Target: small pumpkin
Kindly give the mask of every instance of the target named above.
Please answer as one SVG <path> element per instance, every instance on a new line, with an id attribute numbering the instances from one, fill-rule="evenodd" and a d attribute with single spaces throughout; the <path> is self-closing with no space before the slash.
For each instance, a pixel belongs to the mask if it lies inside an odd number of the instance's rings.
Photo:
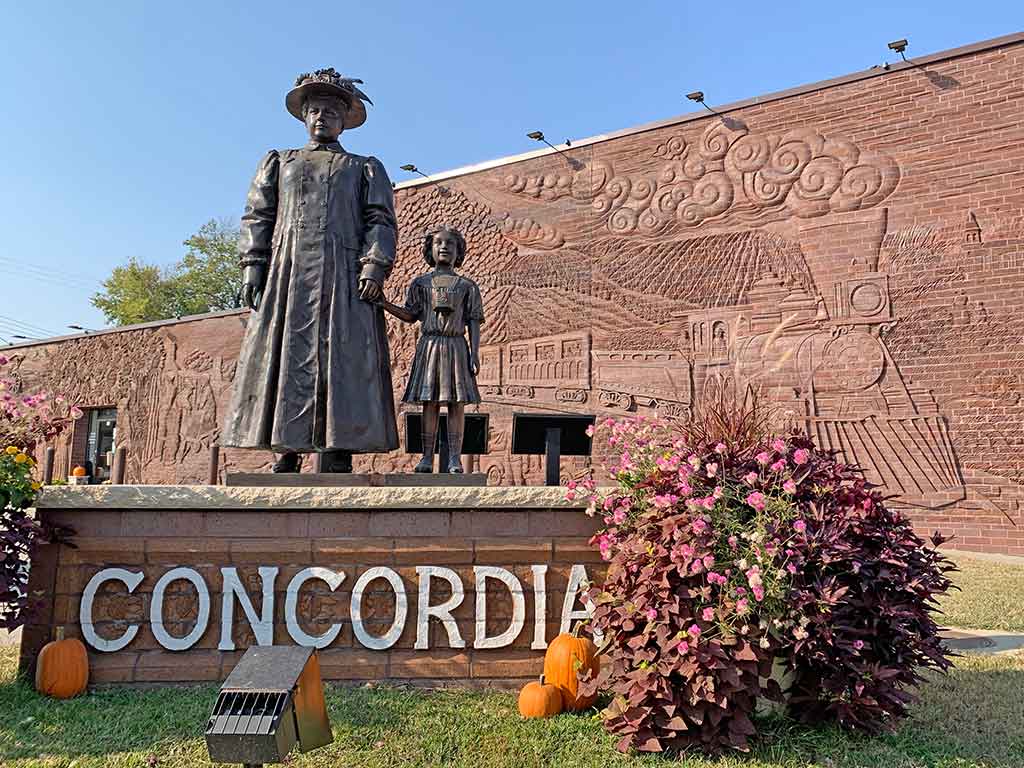
<path id="1" fill-rule="evenodd" d="M 36 662 L 35 679 L 35 688 L 39 693 L 61 699 L 72 698 L 86 690 L 89 675 L 88 658 L 84 644 L 76 638 L 65 639 L 63 626 L 56 629 L 56 639 L 45 645 L 40 652 Z"/>
<path id="2" fill-rule="evenodd" d="M 545 682 L 545 678 L 541 676 L 537 681 L 533 681 L 525 685 L 519 694 L 518 705 L 519 711 L 524 718 L 544 718 L 560 713 L 562 709 L 562 698 L 560 690 L 556 687 Z"/>
<path id="3" fill-rule="evenodd" d="M 599 672 L 600 663 L 596 647 L 590 639 L 567 633 L 561 633 L 552 642 L 546 651 L 544 665 L 544 678 L 560 690 L 563 702 L 563 709 L 569 711 L 581 711 L 592 706 L 597 698 L 596 694 L 584 697 L 578 694 L 579 674 L 590 668 L 595 676 Z"/>
<path id="4" fill-rule="evenodd" d="M 72 471 L 72 476 L 77 477 L 86 477 L 86 471 L 84 467 L 80 465 L 76 465 Z"/>

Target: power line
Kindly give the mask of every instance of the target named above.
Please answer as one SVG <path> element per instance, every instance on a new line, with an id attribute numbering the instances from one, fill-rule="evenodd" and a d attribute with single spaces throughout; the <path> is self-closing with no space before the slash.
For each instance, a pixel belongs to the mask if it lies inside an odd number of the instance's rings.
<path id="1" fill-rule="evenodd" d="M 0 315 L 0 322 L 10 325 L 11 324 L 22 327 L 24 330 L 35 333 L 42 333 L 49 336 L 59 335 L 50 330 L 34 324 L 25 322 L 13 317 L 2 315 Z"/>
<path id="2" fill-rule="evenodd" d="M 25 271 L 21 269 L 4 265 L 0 265 L 0 271 L 9 274 L 59 287 L 83 289 L 83 287 L 87 289 L 92 285 L 85 285 L 81 282 L 62 277 L 55 275 L 39 274 Z"/>
<path id="3" fill-rule="evenodd" d="M 21 271 L 29 271 L 47 276 L 64 277 L 73 281 L 93 283 L 98 283 L 102 281 L 94 276 L 88 276 L 83 274 L 70 272 L 62 268 L 58 270 L 33 264 L 25 264 L 10 257 L 0 256 L 0 265 L 15 268 Z"/>

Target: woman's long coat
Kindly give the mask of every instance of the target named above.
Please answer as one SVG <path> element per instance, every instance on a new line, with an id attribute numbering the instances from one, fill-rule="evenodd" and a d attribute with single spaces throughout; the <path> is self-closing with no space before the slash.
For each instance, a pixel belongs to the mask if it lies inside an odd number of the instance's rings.
<path id="1" fill-rule="evenodd" d="M 266 284 L 258 308 L 250 314 L 241 347 L 233 392 L 221 443 L 227 446 L 301 452 L 340 450 L 356 452 L 386 452 L 399 447 L 383 309 L 359 299 L 358 282 L 362 277 L 384 283 L 394 264 L 397 232 L 391 183 L 378 159 L 348 153 L 338 144 L 310 144 L 303 148 L 268 152 L 251 186 L 241 226 L 240 263 L 266 265 Z"/>

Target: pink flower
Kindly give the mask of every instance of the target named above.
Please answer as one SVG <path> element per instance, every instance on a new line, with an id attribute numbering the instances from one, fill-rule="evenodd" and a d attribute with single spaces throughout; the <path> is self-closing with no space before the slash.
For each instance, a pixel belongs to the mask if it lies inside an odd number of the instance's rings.
<path id="1" fill-rule="evenodd" d="M 567 483 L 567 489 L 570 490 L 574 490 L 577 488 L 577 484 L 575 480 L 570 479 Z"/>
<path id="2" fill-rule="evenodd" d="M 678 501 L 678 497 L 672 494 L 662 494 L 653 496 L 653 505 L 657 508 L 662 509 L 671 507 Z"/>
<path id="3" fill-rule="evenodd" d="M 785 469 L 786 465 L 784 460 L 780 459 L 773 463 L 770 468 L 773 472 L 780 473 Z"/>
<path id="4" fill-rule="evenodd" d="M 771 456 L 768 452 L 764 452 L 764 451 L 757 454 L 755 458 L 756 458 L 757 462 L 763 465 L 767 465 L 771 460 Z"/>
<path id="5" fill-rule="evenodd" d="M 73 406 L 70 410 L 70 415 L 72 419 L 78 419 L 83 416 L 83 412 L 78 406 Z"/>
<path id="6" fill-rule="evenodd" d="M 697 624 L 693 624 L 688 628 L 687 633 L 694 637 L 698 637 L 701 633 L 701 629 Z"/>
<path id="7" fill-rule="evenodd" d="M 690 570 L 692 574 L 698 574 L 704 570 L 703 563 L 700 559 L 696 559 L 692 562 Z"/>
<path id="8" fill-rule="evenodd" d="M 870 510 L 873 505 L 871 498 L 865 498 L 863 502 L 862 501 L 862 506 L 864 510 Z"/>
<path id="9" fill-rule="evenodd" d="M 724 492 L 720 486 L 716 486 L 711 494 L 714 499 L 721 499 L 724 494 Z"/>
<path id="10" fill-rule="evenodd" d="M 758 602 L 763 601 L 765 594 L 763 588 L 759 586 L 751 588 L 755 598 Z"/>
<path id="11" fill-rule="evenodd" d="M 783 453 L 786 451 L 786 445 L 785 441 L 780 438 L 776 438 L 772 443 L 772 447 L 776 452 Z"/>
<path id="12" fill-rule="evenodd" d="M 719 586 L 727 584 L 727 579 L 722 575 L 712 571 L 708 573 L 707 578 L 708 582 L 714 584 L 721 585 Z"/>
<path id="13" fill-rule="evenodd" d="M 699 469 L 700 465 L 700 459 L 695 455 L 691 455 L 687 460 L 691 467 L 695 470 Z"/>
<path id="14" fill-rule="evenodd" d="M 745 587 L 738 587 L 734 590 L 737 596 L 741 596 L 746 595 L 747 591 Z"/>
<path id="15" fill-rule="evenodd" d="M 708 477 L 715 477 L 718 469 L 718 464 L 714 462 L 710 462 L 704 466 Z"/>
<path id="16" fill-rule="evenodd" d="M 744 479 L 747 484 L 752 485 L 757 481 L 758 477 L 757 473 L 752 471 L 747 474 Z"/>
<path id="17" fill-rule="evenodd" d="M 586 428 L 585 432 L 588 437 L 593 437 L 595 432 L 594 427 L 593 425 L 590 425 Z"/>
<path id="18" fill-rule="evenodd" d="M 658 614 L 655 608 L 649 608 L 646 613 L 646 617 L 650 620 L 655 620 Z"/>
<path id="19" fill-rule="evenodd" d="M 714 509 L 716 497 L 712 495 L 704 498 L 701 503 L 706 510 L 710 510 Z"/>
<path id="20" fill-rule="evenodd" d="M 617 525 L 623 523 L 626 517 L 626 511 L 621 508 L 616 509 L 612 516 L 613 523 Z"/>
<path id="21" fill-rule="evenodd" d="M 715 614 L 714 608 L 708 607 L 703 609 L 701 616 L 704 621 L 713 621 Z"/>
<path id="22" fill-rule="evenodd" d="M 797 570 L 796 564 L 792 563 L 788 563 L 786 567 L 787 571 L 791 574 L 796 574 Z"/>
<path id="23" fill-rule="evenodd" d="M 567 491 L 566 495 L 565 497 L 567 501 L 573 501 L 577 498 L 575 492 L 571 491 Z"/>
<path id="24" fill-rule="evenodd" d="M 695 518 L 691 524 L 691 529 L 695 535 L 699 535 L 707 531 L 708 527 L 707 524 L 703 518 L 697 517 L 699 518 Z"/>
<path id="25" fill-rule="evenodd" d="M 5 357 L 7 356 L 0 355 L 0 366 L 9 364 L 9 358 Z"/>
<path id="26" fill-rule="evenodd" d="M 761 586 L 762 582 L 759 566 L 754 566 L 745 573 L 749 585 L 754 589 Z"/>
<path id="27" fill-rule="evenodd" d="M 711 554 L 706 554 L 702 559 L 703 564 L 705 568 L 711 568 L 715 563 L 715 557 Z"/>
<path id="28" fill-rule="evenodd" d="M 764 510 L 766 505 L 765 497 L 761 492 L 753 491 L 745 499 L 748 504 L 758 511 Z"/>
<path id="29" fill-rule="evenodd" d="M 793 455 L 793 459 L 795 464 L 800 465 L 806 464 L 809 459 L 809 452 L 805 449 L 797 449 Z"/>
<path id="30" fill-rule="evenodd" d="M 807 528 L 806 521 L 799 519 L 793 522 L 793 529 L 800 533 L 804 533 Z"/>
<path id="31" fill-rule="evenodd" d="M 783 490 L 788 494 L 794 494 L 796 491 L 796 482 L 791 478 L 786 480 L 783 484 Z"/>
<path id="32" fill-rule="evenodd" d="M 743 615 L 748 612 L 749 605 L 748 601 L 745 597 L 736 602 L 736 610 L 739 615 Z"/>
<path id="33" fill-rule="evenodd" d="M 689 643 L 685 641 L 680 641 L 677 646 L 677 650 L 682 654 L 686 654 L 690 648 Z"/>
<path id="34" fill-rule="evenodd" d="M 680 548 L 680 552 L 684 558 L 691 558 L 694 553 L 693 547 L 689 544 L 683 544 Z"/>
<path id="35" fill-rule="evenodd" d="M 714 452 L 718 454 L 724 454 L 727 449 L 725 444 L 720 442 L 714 447 Z"/>

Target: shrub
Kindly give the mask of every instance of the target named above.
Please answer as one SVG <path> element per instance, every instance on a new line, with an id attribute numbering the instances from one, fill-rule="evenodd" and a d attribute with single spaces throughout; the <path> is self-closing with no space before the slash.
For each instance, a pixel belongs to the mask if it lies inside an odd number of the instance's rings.
<path id="1" fill-rule="evenodd" d="M 598 679 L 585 679 L 584 692 L 607 687 L 614 697 L 603 715 L 608 730 L 621 736 L 618 748 L 656 751 L 697 747 L 713 754 L 728 748 L 745 750 L 756 729 L 751 718 L 759 699 L 781 701 L 783 692 L 771 674 L 775 660 L 793 672 L 792 711 L 806 721 L 832 720 L 870 733 L 892 725 L 906 711 L 920 667 L 948 668 L 930 612 L 936 596 L 948 589 L 951 563 L 917 537 L 907 521 L 887 507 L 859 473 L 796 432 L 783 438 L 765 433 L 765 421 L 753 406 L 736 408 L 734 417 L 714 410 L 685 427 L 673 427 L 655 420 L 606 421 L 607 442 L 619 457 L 610 470 L 617 487 L 599 492 L 592 477 L 570 487 L 570 494 L 588 493 L 591 514 L 601 513 L 606 526 L 593 540 L 609 564 L 605 583 L 589 592 L 595 608 L 590 628 L 604 635 L 602 671 Z"/>
<path id="2" fill-rule="evenodd" d="M 67 403 L 63 398 L 44 393 L 19 395 L 14 380 L 0 376 L 0 544 L 0 628 L 12 630 L 22 625 L 33 607 L 27 591 L 28 567 L 39 541 L 65 541 L 71 532 L 67 528 L 40 525 L 28 514 L 41 484 L 31 476 L 35 463 L 32 454 L 39 443 L 56 437 L 73 420 L 81 416 L 81 411 Z M 0 355 L 0 368 L 8 364 L 8 359 Z"/>

